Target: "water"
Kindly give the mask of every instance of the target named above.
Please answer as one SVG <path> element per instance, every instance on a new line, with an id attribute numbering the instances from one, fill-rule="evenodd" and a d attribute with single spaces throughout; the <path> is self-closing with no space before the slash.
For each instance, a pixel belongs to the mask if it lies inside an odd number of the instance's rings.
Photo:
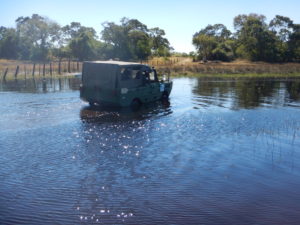
<path id="1" fill-rule="evenodd" d="M 183 78 L 174 79 L 174 85 L 169 103 L 154 103 L 143 107 L 137 112 L 125 109 L 90 108 L 78 98 L 80 79 L 64 79 L 55 80 L 28 80 L 10 81 L 0 84 L 0 218 L 0 224 L 180 224 L 299 224 L 300 218 L 300 116 L 300 80 L 278 80 L 246 79 L 238 81 L 209 79 Z"/>

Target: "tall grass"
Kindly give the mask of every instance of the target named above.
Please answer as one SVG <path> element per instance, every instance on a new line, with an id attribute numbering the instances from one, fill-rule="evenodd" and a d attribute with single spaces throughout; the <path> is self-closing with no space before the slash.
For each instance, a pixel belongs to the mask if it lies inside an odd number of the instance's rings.
<path id="1" fill-rule="evenodd" d="M 155 67 L 160 74 L 171 74 L 171 76 L 208 76 L 231 77 L 239 77 L 244 76 L 251 77 L 255 76 L 260 77 L 286 77 L 295 76 L 300 77 L 300 63 L 273 63 L 275 64 L 259 62 L 237 61 L 228 63 L 220 62 L 210 62 L 206 63 L 196 62 L 192 62 L 192 59 L 187 57 L 156 57 L 146 61 L 140 61 L 143 63 Z M 13 78 L 16 71 L 16 67 L 19 66 L 18 77 L 30 77 L 32 74 L 34 63 L 29 61 L 21 61 L 0 59 L 0 80 L 2 80 L 6 69 L 9 69 L 5 79 Z M 71 61 L 69 66 L 67 61 L 61 61 L 61 74 L 80 72 L 82 69 L 82 62 Z M 35 76 L 43 76 L 43 63 L 35 63 Z M 59 61 L 51 62 L 53 76 L 59 73 Z M 45 76 L 50 76 L 50 62 L 45 63 Z"/>
<path id="2" fill-rule="evenodd" d="M 178 63 L 166 66 L 164 65 L 160 65 L 156 66 L 157 70 L 161 73 L 169 73 L 173 75 L 212 75 L 233 74 L 231 75 L 237 74 L 241 75 L 242 74 L 250 74 L 255 75 L 270 74 L 285 75 L 285 76 L 289 75 L 296 76 L 298 73 L 300 77 L 300 63 L 286 63 L 282 64 L 258 63 L 260 62 L 254 63 L 247 62 L 243 63 L 239 62 L 223 63 L 215 63 L 211 62 L 211 63 L 188 62 L 186 63 Z"/>

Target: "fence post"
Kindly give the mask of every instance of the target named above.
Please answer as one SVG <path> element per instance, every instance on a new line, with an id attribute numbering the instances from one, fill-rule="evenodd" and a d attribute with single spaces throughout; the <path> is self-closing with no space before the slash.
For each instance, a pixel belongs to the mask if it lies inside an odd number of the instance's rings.
<path id="1" fill-rule="evenodd" d="M 50 74 L 52 77 L 52 63 L 50 61 Z"/>
<path id="2" fill-rule="evenodd" d="M 35 72 L 35 68 L 36 64 L 34 62 L 32 72 L 32 76 L 34 77 Z"/>
<path id="3" fill-rule="evenodd" d="M 45 76 L 45 62 L 43 65 L 43 76 Z"/>
<path id="4" fill-rule="evenodd" d="M 14 76 L 16 80 L 19 70 L 19 64 L 16 68 L 16 69 Z"/>
<path id="5" fill-rule="evenodd" d="M 24 65 L 24 69 L 25 79 L 26 81 L 27 76 L 26 65 Z"/>
<path id="6" fill-rule="evenodd" d="M 68 72 L 69 74 L 71 69 L 70 66 L 70 58 L 68 61 Z"/>
<path id="7" fill-rule="evenodd" d="M 41 65 L 39 63 L 39 77 L 41 74 Z"/>
<path id="8" fill-rule="evenodd" d="M 58 72 L 59 75 L 61 75 L 61 59 L 59 59 Z"/>
<path id="9" fill-rule="evenodd" d="M 8 72 L 8 68 L 7 67 L 3 75 L 3 80 L 7 79 L 6 78 L 6 76 Z"/>
<path id="10" fill-rule="evenodd" d="M 77 72 L 79 72 L 79 61 L 77 61 Z"/>

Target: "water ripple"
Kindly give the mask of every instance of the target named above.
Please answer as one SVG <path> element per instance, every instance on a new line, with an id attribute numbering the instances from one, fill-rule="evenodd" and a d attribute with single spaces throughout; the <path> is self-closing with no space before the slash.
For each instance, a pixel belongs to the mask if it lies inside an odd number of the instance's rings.
<path id="1" fill-rule="evenodd" d="M 0 224 L 221 224 L 295 224 L 299 219 L 300 152 L 298 147 L 300 143 L 299 94 L 299 81 L 274 81 L 262 80 L 220 81 L 197 79 L 179 78 L 174 80 L 174 88 L 167 104 L 159 102 L 143 106 L 139 111 L 94 107 L 88 107 L 78 99 L 78 82 L 63 80 L 59 81 L 51 80 L 33 83 L 28 86 L 21 82 L 19 86 L 14 83 L 1 86 L 0 100 L 1 104 L 0 133 Z"/>

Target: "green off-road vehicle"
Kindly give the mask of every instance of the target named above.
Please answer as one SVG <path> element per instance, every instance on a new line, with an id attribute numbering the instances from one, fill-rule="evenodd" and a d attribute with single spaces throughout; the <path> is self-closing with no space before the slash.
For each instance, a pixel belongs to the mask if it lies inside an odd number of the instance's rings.
<path id="1" fill-rule="evenodd" d="M 121 107 L 130 106 L 137 106 L 149 102 L 155 101 L 161 99 L 167 99 L 172 89 L 172 82 L 168 80 L 163 79 L 159 81 L 158 76 L 155 69 L 143 64 L 117 61 L 93 61 L 89 62 L 84 62 L 82 72 L 82 84 L 80 90 L 80 96 L 82 100 L 89 102 L 90 105 L 98 104 L 102 105 L 123 106 Z"/>

